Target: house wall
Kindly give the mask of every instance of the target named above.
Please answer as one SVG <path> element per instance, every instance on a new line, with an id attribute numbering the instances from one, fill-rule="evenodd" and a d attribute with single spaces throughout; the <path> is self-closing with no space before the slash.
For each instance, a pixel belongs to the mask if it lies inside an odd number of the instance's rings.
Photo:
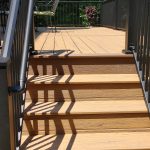
<path id="1" fill-rule="evenodd" d="M 116 29 L 121 29 L 125 30 L 126 26 L 127 15 L 128 9 L 128 5 L 129 1 L 127 0 L 108 0 L 104 1 L 102 8 L 102 26 L 115 28 Z"/>

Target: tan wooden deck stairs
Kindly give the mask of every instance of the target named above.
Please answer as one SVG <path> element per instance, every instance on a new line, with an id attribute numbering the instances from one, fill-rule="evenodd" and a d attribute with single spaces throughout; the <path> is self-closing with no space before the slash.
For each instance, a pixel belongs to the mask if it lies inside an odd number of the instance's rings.
<path id="1" fill-rule="evenodd" d="M 25 150 L 101 150 L 105 149 L 118 150 L 133 150 L 137 149 L 139 150 L 150 149 L 150 122 L 143 95 L 139 79 L 136 70 L 133 57 L 131 55 L 111 54 L 109 55 L 77 56 L 55 56 L 43 55 L 33 56 L 30 61 L 28 84 L 28 90 L 26 98 L 26 106 L 24 114 L 24 121 L 21 150 Z"/>

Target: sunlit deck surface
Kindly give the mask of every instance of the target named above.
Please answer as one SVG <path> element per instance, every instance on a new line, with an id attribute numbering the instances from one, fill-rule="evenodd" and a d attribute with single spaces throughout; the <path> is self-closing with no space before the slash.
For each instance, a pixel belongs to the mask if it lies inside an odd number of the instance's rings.
<path id="1" fill-rule="evenodd" d="M 35 49 L 40 51 L 44 54 L 55 54 L 60 55 L 71 54 L 83 54 L 81 55 L 88 54 L 100 54 L 107 53 L 111 54 L 118 53 L 122 54 L 122 51 L 125 47 L 125 33 L 124 31 L 116 30 L 108 28 L 100 27 L 81 28 L 73 27 L 75 28 L 65 27 L 63 28 L 57 28 L 57 32 L 56 33 L 52 32 L 51 28 L 37 28 L 38 32 L 37 31 L 36 36 Z"/>

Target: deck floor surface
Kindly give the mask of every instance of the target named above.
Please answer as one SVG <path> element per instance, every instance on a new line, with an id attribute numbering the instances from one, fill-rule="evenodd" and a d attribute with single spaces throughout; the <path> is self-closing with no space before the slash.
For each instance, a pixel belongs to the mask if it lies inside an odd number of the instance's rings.
<path id="1" fill-rule="evenodd" d="M 57 32 L 56 33 L 52 32 L 50 28 L 38 28 L 38 33 L 37 31 L 36 36 L 35 49 L 49 53 L 50 52 L 55 52 L 59 54 L 71 53 L 72 54 L 98 54 L 107 53 L 111 54 L 118 53 L 122 54 L 122 50 L 125 49 L 125 33 L 124 31 L 116 30 L 108 28 L 100 27 L 80 28 L 72 28 L 66 27 L 64 28 L 57 28 Z"/>

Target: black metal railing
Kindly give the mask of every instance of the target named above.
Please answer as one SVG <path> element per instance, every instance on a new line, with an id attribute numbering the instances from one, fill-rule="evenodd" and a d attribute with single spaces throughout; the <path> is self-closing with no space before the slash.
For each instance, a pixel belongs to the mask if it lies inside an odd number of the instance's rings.
<path id="1" fill-rule="evenodd" d="M 1 119 L 4 119 L 5 126 L 0 126 L 0 131 L 3 131 L 0 135 L 0 139 L 5 133 L 5 139 L 3 138 L 4 143 L 2 145 L 0 142 L 0 149 L 10 149 L 12 150 L 19 149 L 21 138 L 23 119 L 23 113 L 25 101 L 25 96 L 27 79 L 28 71 L 28 61 L 30 53 L 30 49 L 32 49 L 33 43 L 33 37 L 32 27 L 33 16 L 33 12 L 34 0 L 12 0 L 11 2 L 6 30 L 4 41 L 2 49 L 2 55 L 0 58 L 0 70 L 1 74 L 0 78 L 1 82 L 0 87 L 0 93 L 2 105 L 0 105 L 2 114 L 6 114 L 3 116 L 1 116 Z M 4 130 L 6 132 L 3 134 Z"/>
<path id="2" fill-rule="evenodd" d="M 56 24 L 56 26 L 91 26 L 89 25 L 96 26 L 100 26 L 101 24 L 101 11 L 102 1 L 95 0 L 91 1 L 60 1 L 57 9 L 55 17 L 52 18 L 53 25 L 54 24 Z M 51 26 L 50 17 L 48 16 L 37 16 L 35 20 L 36 20 L 35 24 L 37 25 L 35 26 Z M 37 1 L 36 3 L 36 7 L 37 7 L 42 11 L 50 10 L 51 5 L 48 2 L 44 1 Z"/>
<path id="3" fill-rule="evenodd" d="M 1 50 L 3 38 L 5 33 L 6 25 L 8 17 L 9 5 L 10 5 L 9 1 L 10 2 L 9 0 L 1 0 L 0 3 L 0 48 Z"/>
<path id="4" fill-rule="evenodd" d="M 1 0 L 0 3 L 0 25 L 2 29 L 2 32 L 4 32 L 6 28 L 6 25 L 8 17 L 8 13 L 10 5 L 10 0 Z"/>
<path id="5" fill-rule="evenodd" d="M 131 0 L 129 4 L 129 14 L 127 32 L 127 42 L 126 40 L 127 45 L 126 47 L 128 50 L 133 51 L 137 67 L 138 72 L 140 77 L 144 93 L 147 105 L 150 111 L 150 0 Z"/>

